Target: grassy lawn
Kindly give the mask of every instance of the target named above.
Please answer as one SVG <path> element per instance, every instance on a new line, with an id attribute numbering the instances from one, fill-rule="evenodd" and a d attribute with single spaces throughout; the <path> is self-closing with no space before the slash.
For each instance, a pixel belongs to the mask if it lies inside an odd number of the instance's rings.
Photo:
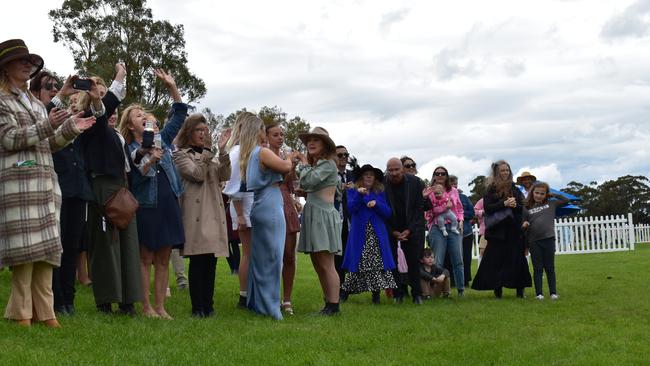
<path id="1" fill-rule="evenodd" d="M 422 306 L 390 303 L 382 296 L 382 305 L 370 306 L 370 294 L 353 296 L 343 305 L 341 316 L 326 318 L 313 315 L 322 307 L 320 288 L 308 258 L 300 254 L 294 297 L 295 316 L 279 322 L 234 308 L 238 293 L 236 277 L 230 275 L 226 261 L 219 259 L 215 299 L 216 317 L 204 320 L 190 318 L 189 294 L 172 288 L 173 297 L 168 300 L 168 310 L 175 320 L 170 321 L 102 315 L 95 312 L 90 288 L 79 288 L 77 300 L 77 316 L 59 318 L 64 328 L 52 330 L 37 324 L 25 330 L 7 321 L 0 321 L 0 365 L 91 364 L 129 364 L 188 365 L 197 364 L 308 365 L 353 364 L 357 365 L 462 364 L 527 365 L 531 364 L 604 365 L 649 364 L 650 358 L 647 353 L 650 342 L 650 293 L 649 289 L 650 245 L 638 245 L 635 252 L 557 256 L 559 301 L 535 301 L 531 288 L 526 291 L 527 299 L 515 299 L 514 290 L 506 290 L 502 300 L 494 299 L 492 293 L 467 290 L 465 298 L 428 301 Z M 0 307 L 3 312 L 9 292 L 10 273 L 5 270 L 0 273 Z"/>

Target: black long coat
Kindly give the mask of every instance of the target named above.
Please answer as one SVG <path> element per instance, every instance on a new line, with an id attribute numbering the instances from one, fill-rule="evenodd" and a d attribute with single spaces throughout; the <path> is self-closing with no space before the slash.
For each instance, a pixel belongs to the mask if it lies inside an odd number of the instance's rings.
<path id="1" fill-rule="evenodd" d="M 512 209 L 514 217 L 506 219 L 492 228 L 486 229 L 485 238 L 489 241 L 472 284 L 472 288 L 476 290 L 493 290 L 500 287 L 517 288 L 531 287 L 532 282 L 525 254 L 525 242 L 522 229 L 523 196 L 513 183 L 512 188 L 513 194 L 517 201 L 517 207 Z M 490 187 L 484 198 L 484 207 L 486 215 L 492 214 L 498 211 L 507 209 L 504 205 L 505 198 L 498 197 L 494 187 Z"/>

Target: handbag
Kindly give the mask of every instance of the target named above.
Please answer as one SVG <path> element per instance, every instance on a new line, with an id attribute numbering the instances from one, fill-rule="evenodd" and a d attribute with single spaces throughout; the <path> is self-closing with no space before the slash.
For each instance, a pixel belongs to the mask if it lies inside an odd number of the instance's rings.
<path id="1" fill-rule="evenodd" d="M 513 210 L 509 207 L 502 210 L 499 210 L 491 214 L 484 214 L 484 220 L 485 228 L 490 229 L 498 225 L 507 218 L 514 218 Z"/>
<path id="2" fill-rule="evenodd" d="M 397 246 L 397 264 L 398 272 L 401 273 L 408 273 L 408 267 L 403 250 L 401 248 L 401 243 L 402 242 L 398 241 Z"/>
<path id="3" fill-rule="evenodd" d="M 134 217 L 139 206 L 139 203 L 127 188 L 121 187 L 105 200 L 104 205 L 104 215 L 117 229 L 121 230 L 126 229 L 133 218 Z"/>

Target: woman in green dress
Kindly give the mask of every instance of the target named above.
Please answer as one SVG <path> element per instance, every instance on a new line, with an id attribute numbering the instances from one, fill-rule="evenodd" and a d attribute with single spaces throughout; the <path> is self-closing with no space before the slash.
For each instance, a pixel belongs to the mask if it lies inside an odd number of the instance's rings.
<path id="1" fill-rule="evenodd" d="M 298 167 L 298 176 L 300 180 L 300 189 L 306 193 L 306 203 L 303 210 L 303 221 L 300 233 L 298 251 L 310 254 L 311 260 L 316 271 L 325 297 L 325 306 L 320 313 L 324 315 L 333 315 L 339 313 L 339 278 L 334 265 L 334 255 L 341 252 L 341 216 L 334 206 L 334 198 L 339 181 L 335 159 L 336 146 L 324 128 L 316 127 L 308 133 L 299 134 L 300 138 L 307 148 L 307 155 L 298 155 L 301 163 Z"/>

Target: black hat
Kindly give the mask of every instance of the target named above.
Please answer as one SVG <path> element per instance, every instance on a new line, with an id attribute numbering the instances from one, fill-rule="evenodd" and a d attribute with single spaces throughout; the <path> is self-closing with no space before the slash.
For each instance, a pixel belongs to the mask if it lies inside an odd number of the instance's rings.
<path id="1" fill-rule="evenodd" d="M 0 43 L 0 69 L 6 64 L 14 60 L 29 57 L 30 61 L 33 66 L 33 69 L 30 78 L 32 78 L 44 67 L 44 60 L 38 55 L 29 53 L 29 51 L 23 40 L 17 39 L 13 39 Z"/>
<path id="2" fill-rule="evenodd" d="M 359 169 L 354 171 L 354 181 L 361 179 L 361 178 L 365 172 L 371 171 L 374 173 L 376 181 L 381 182 L 382 182 L 384 178 L 384 174 L 383 173 L 380 169 L 376 168 L 369 164 L 365 164 L 360 168 Z"/>

